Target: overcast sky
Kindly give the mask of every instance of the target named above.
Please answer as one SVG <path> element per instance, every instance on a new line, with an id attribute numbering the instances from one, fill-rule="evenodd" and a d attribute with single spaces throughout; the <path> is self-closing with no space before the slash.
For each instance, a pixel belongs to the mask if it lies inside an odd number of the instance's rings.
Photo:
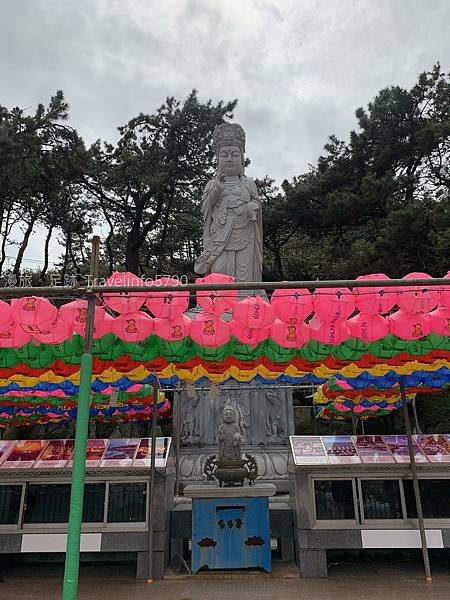
<path id="1" fill-rule="evenodd" d="M 152 113 L 170 95 L 182 100 L 195 87 L 201 100 L 239 99 L 235 119 L 247 132 L 247 155 L 252 160 L 247 174 L 258 177 L 268 174 L 278 181 L 298 175 L 316 160 L 330 134 L 346 139 L 350 130 L 356 127 L 354 112 L 357 107 L 366 105 L 380 89 L 389 85 L 412 86 L 420 73 L 439 61 L 446 71 L 450 71 L 450 0 L 2 0 L 0 26 L 0 104 L 33 109 L 39 101 L 46 103 L 57 89 L 62 89 L 70 105 L 71 123 L 89 144 L 97 138 L 115 140 L 117 127 L 141 112 Z M 38 234 L 27 257 L 42 259 Z"/>

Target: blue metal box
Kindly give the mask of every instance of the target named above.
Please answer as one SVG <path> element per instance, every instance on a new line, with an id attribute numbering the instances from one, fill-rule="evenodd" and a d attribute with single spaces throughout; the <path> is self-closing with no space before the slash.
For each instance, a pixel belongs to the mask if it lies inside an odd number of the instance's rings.
<path id="1" fill-rule="evenodd" d="M 251 497 L 249 498 L 209 498 L 193 499 L 192 512 L 192 571 L 195 572 L 204 567 L 211 569 L 243 569 L 253 567 L 259 567 L 271 572 L 271 554 L 269 516 L 269 504 L 268 497 Z"/>

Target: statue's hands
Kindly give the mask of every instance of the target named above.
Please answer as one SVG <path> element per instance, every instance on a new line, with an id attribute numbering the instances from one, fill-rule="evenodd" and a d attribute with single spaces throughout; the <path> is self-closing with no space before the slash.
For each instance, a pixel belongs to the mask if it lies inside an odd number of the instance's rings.
<path id="1" fill-rule="evenodd" d="M 214 189 L 214 193 L 217 198 L 221 195 L 224 189 L 223 180 L 223 175 L 220 175 L 215 181 Z"/>
<path id="2" fill-rule="evenodd" d="M 257 214 L 260 207 L 258 203 L 254 201 L 250 201 L 248 204 L 248 212 L 250 213 L 252 221 L 256 221 L 257 219 Z"/>

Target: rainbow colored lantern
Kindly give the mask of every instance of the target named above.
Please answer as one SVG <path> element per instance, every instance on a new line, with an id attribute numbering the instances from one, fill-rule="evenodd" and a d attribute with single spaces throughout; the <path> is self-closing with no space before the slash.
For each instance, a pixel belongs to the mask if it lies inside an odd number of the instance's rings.
<path id="1" fill-rule="evenodd" d="M 310 291 L 306 289 L 275 289 L 271 298 L 271 304 L 274 309 L 276 317 L 282 321 L 288 322 L 295 318 L 297 322 L 305 320 L 311 313 L 313 309 L 313 297 Z"/>
<path id="2" fill-rule="evenodd" d="M 58 316 L 58 309 L 46 299 L 41 297 L 30 296 L 11 300 L 11 309 L 14 322 L 22 328 L 26 332 L 31 334 L 36 333 L 46 333 L 51 329 Z"/>
<path id="3" fill-rule="evenodd" d="M 385 317 L 384 317 L 379 314 L 370 314 L 360 313 L 348 320 L 351 336 L 361 340 L 366 343 L 374 342 L 381 339 L 387 335 L 389 331 L 389 324 Z"/>
<path id="4" fill-rule="evenodd" d="M 138 312 L 123 314 L 113 320 L 112 327 L 113 333 L 119 338 L 126 342 L 139 342 L 144 340 L 150 336 L 154 330 L 154 320 L 145 313 L 137 311 Z"/>
<path id="5" fill-rule="evenodd" d="M 263 329 L 271 325 L 275 318 L 274 308 L 265 300 L 261 296 L 257 295 L 256 296 L 248 297 L 238 302 L 233 308 L 232 316 L 237 325 L 250 329 Z"/>
<path id="6" fill-rule="evenodd" d="M 286 348 L 298 348 L 307 343 L 310 337 L 310 330 L 302 321 L 291 317 L 288 322 L 283 321 L 279 319 L 275 320 L 270 329 L 270 338 L 279 345 Z"/>
<path id="7" fill-rule="evenodd" d="M 228 342 L 231 336 L 229 323 L 225 322 L 217 315 L 210 313 L 201 313 L 191 322 L 191 332 L 190 334 L 193 341 L 205 347 L 218 347 Z"/>
<path id="8" fill-rule="evenodd" d="M 406 287 L 397 287 L 397 304 L 402 311 L 413 314 L 422 314 L 427 313 L 434 309 L 438 304 L 440 297 L 439 291 L 435 286 L 428 289 L 421 286 L 410 286 Z M 427 273 L 413 272 L 403 277 L 404 280 L 413 279 L 423 279 L 432 278 Z"/>
<path id="9" fill-rule="evenodd" d="M 370 314 L 379 314 L 388 313 L 396 303 L 397 299 L 396 291 L 391 288 L 375 287 L 365 288 L 367 287 L 357 287 L 353 289 L 356 308 L 363 313 Z M 386 280 L 390 279 L 383 273 L 377 273 L 357 277 L 357 280 L 365 281 L 370 280 Z"/>
<path id="10" fill-rule="evenodd" d="M 182 314 L 172 318 L 158 318 L 154 320 L 155 328 L 155 334 L 166 341 L 175 342 L 182 340 L 190 334 L 191 324 L 192 321 L 186 315 Z"/>
<path id="11" fill-rule="evenodd" d="M 181 286 L 180 280 L 171 278 L 162 278 L 148 287 L 148 296 L 146 301 L 146 305 L 153 314 L 159 318 L 173 318 L 182 314 L 189 306 L 189 291 L 157 291 L 166 286 Z"/>
<path id="12" fill-rule="evenodd" d="M 391 333 L 404 340 L 416 340 L 429 334 L 431 325 L 428 315 L 412 314 L 400 310 L 395 313 L 387 317 L 389 324 L 389 329 Z"/>
<path id="13" fill-rule="evenodd" d="M 231 290 L 209 291 L 203 290 L 205 291 L 197 291 L 196 294 L 197 301 L 204 311 L 220 316 L 235 305 L 238 301 L 238 290 Z M 198 284 L 227 284 L 235 282 L 235 277 L 223 274 L 216 273 L 212 273 L 204 278 L 197 278 L 195 282 Z"/>
<path id="14" fill-rule="evenodd" d="M 119 314 L 133 313 L 139 310 L 145 302 L 148 295 L 146 283 L 141 278 L 134 274 L 129 272 L 114 272 L 105 282 L 105 286 L 139 286 L 143 287 L 145 291 L 131 292 L 120 292 L 115 294 L 109 293 L 102 294 L 106 305 Z"/>
<path id="15" fill-rule="evenodd" d="M 315 317 L 327 322 L 337 323 L 345 320 L 355 311 L 355 300 L 353 295 L 348 288 L 320 288 L 315 290 L 313 297 Z"/>

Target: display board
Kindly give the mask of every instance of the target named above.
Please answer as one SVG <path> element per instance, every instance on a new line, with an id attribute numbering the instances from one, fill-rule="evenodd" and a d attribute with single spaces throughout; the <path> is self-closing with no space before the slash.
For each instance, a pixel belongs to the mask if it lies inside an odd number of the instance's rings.
<path id="1" fill-rule="evenodd" d="M 406 435 L 365 435 L 363 436 L 290 436 L 291 449 L 295 465 L 328 464 L 358 464 L 409 463 L 409 454 Z M 413 449 L 416 462 L 423 463 L 450 462 L 450 434 L 429 434 L 427 435 L 413 435 Z"/>
<path id="2" fill-rule="evenodd" d="M 73 462 L 74 440 L 38 440 L 0 441 L 0 470 L 5 469 L 30 468 L 36 469 L 55 468 L 72 468 Z M 86 468 L 113 468 L 136 467 L 149 468 L 151 464 L 151 438 L 131 438 L 127 439 L 92 439 L 88 440 L 86 455 Z M 171 441 L 171 437 L 157 437 L 156 442 L 155 466 L 159 468 L 166 467 Z"/>

